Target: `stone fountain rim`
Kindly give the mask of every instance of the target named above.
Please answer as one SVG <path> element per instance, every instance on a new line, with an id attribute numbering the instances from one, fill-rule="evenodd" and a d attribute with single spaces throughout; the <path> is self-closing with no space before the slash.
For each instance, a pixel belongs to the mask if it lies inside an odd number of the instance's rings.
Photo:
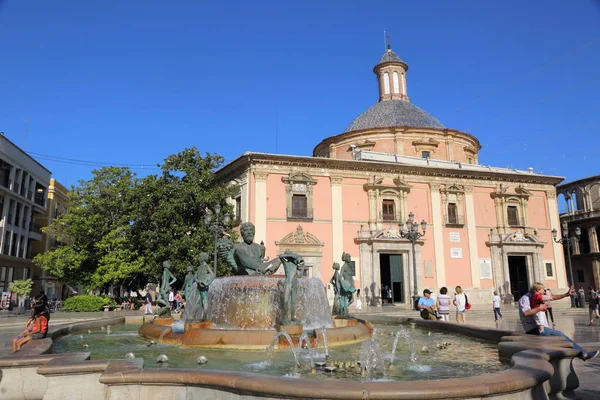
<path id="1" fill-rule="evenodd" d="M 471 377 L 467 380 L 460 378 L 420 381 L 370 382 L 323 381 L 269 376 L 254 373 L 208 370 L 199 371 L 184 369 L 163 369 L 143 368 L 143 359 L 131 359 L 99 361 L 89 361 L 89 353 L 59 354 L 44 354 L 51 350 L 52 340 L 65 335 L 103 326 L 126 323 L 125 316 L 62 325 L 52 330 L 48 338 L 27 345 L 16 355 L 0 358 L 0 368 L 17 368 L 37 366 L 38 374 L 45 376 L 80 373 L 91 370 L 101 372 L 99 380 L 101 384 L 112 385 L 140 384 L 145 385 L 167 385 L 201 387 L 248 395 L 296 398 L 362 399 L 366 391 L 370 398 L 389 399 L 407 399 L 417 397 L 421 399 L 468 398 L 512 393 L 537 388 L 557 374 L 553 364 L 562 360 L 569 362 L 578 354 L 567 342 L 540 338 L 535 341 L 525 335 L 514 332 L 480 328 L 467 325 L 450 324 L 403 317 L 375 318 L 372 322 L 401 324 L 410 323 L 441 331 L 450 331 L 498 343 L 500 356 L 511 356 L 513 366 L 507 370 Z M 502 341 L 504 336 L 511 336 L 510 340 Z"/>

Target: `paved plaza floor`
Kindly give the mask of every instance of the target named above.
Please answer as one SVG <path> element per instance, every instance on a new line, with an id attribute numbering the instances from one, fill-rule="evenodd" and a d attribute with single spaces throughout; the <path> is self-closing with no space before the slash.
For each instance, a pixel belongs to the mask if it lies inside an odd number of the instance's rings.
<path id="1" fill-rule="evenodd" d="M 588 326 L 589 321 L 587 309 L 564 309 L 562 310 L 554 310 L 556 329 L 563 331 L 587 350 L 593 350 L 600 349 L 600 319 L 596 322 L 595 326 Z M 580 381 L 580 388 L 576 391 L 581 399 L 600 400 L 600 356 L 586 363 L 575 359 L 574 366 Z M 502 321 L 495 323 L 492 310 L 469 310 L 467 317 L 467 324 L 483 327 L 497 327 L 521 332 L 517 310 L 511 308 L 503 310 L 504 317 Z M 0 314 L 0 356 L 11 354 L 11 339 L 23 330 L 27 316 L 17 316 Z M 127 312 L 69 313 L 54 313 L 51 318 L 50 325 L 57 325 L 71 322 L 117 316 L 136 315 L 144 315 L 141 310 Z M 418 317 L 418 313 L 401 309 L 400 307 L 388 306 L 365 310 L 356 316 L 367 318 L 371 315 Z"/>

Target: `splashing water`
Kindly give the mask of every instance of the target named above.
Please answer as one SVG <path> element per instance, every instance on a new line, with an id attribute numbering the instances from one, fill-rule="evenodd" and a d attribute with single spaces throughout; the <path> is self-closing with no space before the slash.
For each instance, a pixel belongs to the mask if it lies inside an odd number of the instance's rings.
<path id="1" fill-rule="evenodd" d="M 417 361 L 418 357 L 415 345 L 410 335 L 410 332 L 406 328 L 400 327 L 396 333 L 392 349 L 391 361 L 393 364 L 395 357 L 395 353 L 397 346 L 398 341 L 400 337 L 404 338 L 406 343 L 409 347 L 411 351 L 411 360 L 413 363 Z"/>
<path id="2" fill-rule="evenodd" d="M 185 321 L 183 318 L 179 320 L 174 322 L 175 323 L 171 324 L 171 329 L 173 333 L 184 333 L 185 329 Z"/>
<path id="3" fill-rule="evenodd" d="M 265 329 L 274 328 L 283 318 L 283 278 L 279 277 L 249 276 L 236 276 L 216 279 L 209 288 L 207 319 L 211 320 L 216 328 L 253 329 Z M 319 278 L 300 279 L 296 315 L 305 329 L 314 329 L 321 326 L 334 327 L 324 285 Z"/>
<path id="4" fill-rule="evenodd" d="M 163 339 L 166 334 L 172 331 L 171 327 L 166 328 L 168 329 L 163 330 L 163 332 L 162 332 L 157 340 L 157 343 L 161 343 Z"/>
<path id="5" fill-rule="evenodd" d="M 325 352 L 325 356 L 327 360 L 329 357 L 329 351 L 327 335 L 326 328 L 324 327 L 322 327 L 315 330 L 323 336 L 323 341 Z"/>
<path id="6" fill-rule="evenodd" d="M 272 350 L 277 342 L 278 342 L 280 337 L 285 337 L 288 342 L 294 358 L 294 370 L 293 374 L 296 375 L 298 374 L 298 369 L 299 363 L 298 356 L 296 348 L 293 343 L 293 341 L 289 334 L 285 331 L 283 330 L 275 334 L 273 342 L 267 349 L 267 351 Z"/>
<path id="7" fill-rule="evenodd" d="M 305 341 L 308 352 L 308 356 L 309 354 L 311 368 L 315 368 L 315 363 L 314 358 L 313 351 L 310 345 L 310 342 L 307 331 L 304 331 L 299 338 L 298 346 L 297 351 L 298 355 L 300 353 L 302 349 L 302 345 Z"/>
<path id="8" fill-rule="evenodd" d="M 366 340 L 361 344 L 360 355 L 361 366 L 364 370 L 367 381 L 371 381 L 377 379 L 385 378 L 385 372 L 386 370 L 382 352 L 378 344 L 372 340 Z"/>

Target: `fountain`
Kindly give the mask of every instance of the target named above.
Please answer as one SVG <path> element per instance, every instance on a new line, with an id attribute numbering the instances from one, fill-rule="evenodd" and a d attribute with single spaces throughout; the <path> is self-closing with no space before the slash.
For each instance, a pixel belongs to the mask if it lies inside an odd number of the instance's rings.
<path id="1" fill-rule="evenodd" d="M 299 278 L 299 272 L 305 267 L 302 257 L 287 250 L 272 261 L 264 262 L 264 246 L 254 243 L 254 225 L 245 222 L 240 229 L 245 242 L 233 244 L 225 241 L 218 245 L 219 253 L 230 265 L 237 276 L 216 278 L 207 261 L 207 254 L 202 252 L 200 266 L 194 275 L 189 271 L 183 286 L 188 306 L 184 314 L 184 322 L 177 321 L 166 311 L 158 311 L 159 318 L 142 325 L 138 332 L 141 337 L 173 345 L 213 348 L 244 349 L 263 349 L 271 344 L 274 336 L 281 331 L 286 332 L 290 339 L 280 336 L 275 348 L 298 347 L 301 338 L 312 348 L 318 340 L 318 335 L 322 336 L 326 347 L 363 342 L 371 337 L 372 326 L 366 321 L 349 317 L 346 311 L 336 318 L 332 317 L 324 285 L 319 278 Z M 353 288 L 352 274 L 344 272 L 344 287 Z M 165 261 L 163 279 L 171 279 L 172 275 L 168 270 L 169 263 Z M 282 265 L 286 275 L 271 275 Z M 161 285 L 161 290 L 167 290 L 166 285 Z M 350 257 L 344 253 L 344 261 Z M 158 298 L 164 298 L 165 294 L 161 293 Z"/>
<path id="2" fill-rule="evenodd" d="M 325 341 L 326 347 L 360 342 L 370 338 L 372 327 L 367 321 L 353 318 L 332 318 L 324 286 L 318 278 L 300 278 L 296 312 L 299 325 L 283 325 L 283 276 L 272 275 L 270 276 L 237 276 L 217 278 L 209 288 L 207 318 L 203 321 L 175 321 L 172 317 L 158 318 L 141 326 L 138 333 L 141 337 L 175 345 L 215 348 L 248 349 L 262 349 L 271 344 L 274 335 L 283 329 L 291 336 L 293 345 L 297 347 L 301 336 L 313 347 L 317 341 Z M 291 346 L 287 340 L 281 339 L 275 348 L 283 348 Z"/>

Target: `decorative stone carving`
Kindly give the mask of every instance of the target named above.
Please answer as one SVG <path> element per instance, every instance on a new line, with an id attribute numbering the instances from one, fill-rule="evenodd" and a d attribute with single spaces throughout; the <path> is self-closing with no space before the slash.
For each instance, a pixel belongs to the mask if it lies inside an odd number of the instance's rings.
<path id="1" fill-rule="evenodd" d="M 384 237 L 392 239 L 397 239 L 401 238 L 399 230 L 394 225 L 390 225 L 388 229 L 384 234 Z"/>
<path id="2" fill-rule="evenodd" d="M 520 229 L 519 229 L 513 233 L 510 237 L 510 241 L 517 242 L 523 242 L 527 241 L 527 240 L 522 230 Z"/>
<path id="3" fill-rule="evenodd" d="M 295 232 L 290 233 L 285 236 L 279 241 L 276 242 L 276 244 L 281 246 L 291 244 L 305 244 L 322 245 L 323 243 L 315 236 L 307 232 L 305 233 L 302 226 L 298 225 Z"/>

